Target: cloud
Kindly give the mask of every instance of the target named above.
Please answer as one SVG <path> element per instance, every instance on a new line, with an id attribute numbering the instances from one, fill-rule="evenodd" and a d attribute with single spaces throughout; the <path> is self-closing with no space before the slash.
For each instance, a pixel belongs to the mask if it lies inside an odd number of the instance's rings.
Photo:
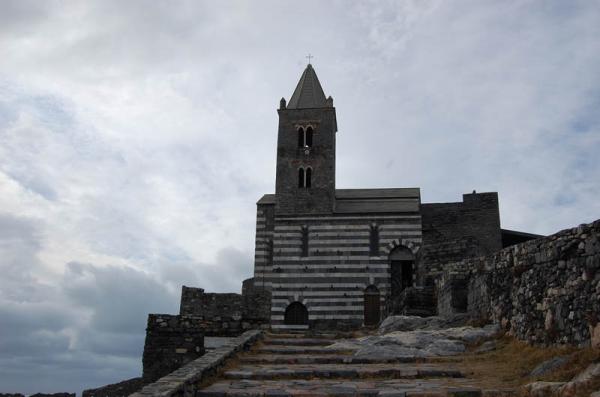
<path id="1" fill-rule="evenodd" d="M 600 149 L 600 41 L 600 8 L 590 1 L 509 2 L 469 1 L 459 4 L 438 1 L 303 2 L 302 6 L 273 1 L 205 3 L 182 0 L 178 2 L 110 1 L 8 1 L 0 4 L 0 269 L 0 334 L 0 385 L 16 392 L 80 390 L 138 375 L 147 312 L 176 312 L 181 284 L 218 292 L 239 291 L 242 280 L 252 274 L 256 199 L 274 190 L 277 108 L 280 97 L 290 98 L 309 51 L 326 94 L 334 97 L 339 127 L 337 138 L 337 183 L 339 187 L 419 186 L 425 202 L 457 201 L 465 191 L 499 191 L 503 227 L 544 234 L 599 217 L 600 167 L 595 158 Z M 29 374 L 41 374 L 33 386 Z"/>

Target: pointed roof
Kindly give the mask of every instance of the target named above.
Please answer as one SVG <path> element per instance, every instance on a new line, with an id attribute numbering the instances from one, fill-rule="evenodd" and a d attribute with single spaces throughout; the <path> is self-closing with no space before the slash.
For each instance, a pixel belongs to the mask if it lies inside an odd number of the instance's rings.
<path id="1" fill-rule="evenodd" d="M 326 102 L 326 98 L 316 74 L 311 64 L 308 64 L 302 75 L 294 92 L 287 106 L 288 109 L 317 108 L 325 107 Z"/>

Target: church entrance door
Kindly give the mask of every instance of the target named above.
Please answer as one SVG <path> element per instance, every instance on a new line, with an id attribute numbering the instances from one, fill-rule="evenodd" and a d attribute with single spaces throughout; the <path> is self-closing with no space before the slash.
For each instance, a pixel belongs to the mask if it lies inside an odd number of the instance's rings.
<path id="1" fill-rule="evenodd" d="M 390 254 L 391 292 L 391 296 L 393 300 L 398 297 L 403 290 L 413 285 L 413 277 L 415 260 L 414 255 L 407 247 L 399 246 L 394 249 Z"/>
<path id="2" fill-rule="evenodd" d="M 284 317 L 284 324 L 289 325 L 308 325 L 308 312 L 306 308 L 302 303 L 298 302 L 292 302 L 286 309 Z"/>
<path id="3" fill-rule="evenodd" d="M 371 325 L 377 325 L 380 320 L 380 295 L 379 291 L 375 286 L 371 285 L 365 289 L 364 298 L 364 324 L 368 326 Z"/>

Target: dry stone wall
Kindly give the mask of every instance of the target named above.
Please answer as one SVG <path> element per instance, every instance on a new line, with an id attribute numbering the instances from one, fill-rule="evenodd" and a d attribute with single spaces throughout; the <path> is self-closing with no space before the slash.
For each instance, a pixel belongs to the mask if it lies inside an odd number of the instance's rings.
<path id="1" fill-rule="evenodd" d="M 147 330 L 143 356 L 143 379 L 144 383 L 152 382 L 169 373 L 204 354 L 204 336 L 201 319 L 187 316 L 180 316 L 160 314 L 150 314 L 148 318 Z"/>
<path id="2" fill-rule="evenodd" d="M 460 311 L 452 302 L 459 290 L 451 286 L 462 284 L 456 280 L 467 281 L 467 310 L 474 317 L 483 318 L 500 324 L 513 335 L 522 340 L 539 344 L 551 344 L 594 345 L 600 342 L 600 326 L 597 321 L 600 310 L 600 219 L 592 223 L 561 231 L 551 236 L 530 241 L 507 248 L 488 256 L 469 259 L 448 265 L 437 283 L 438 295 L 438 310 L 441 316 Z"/>

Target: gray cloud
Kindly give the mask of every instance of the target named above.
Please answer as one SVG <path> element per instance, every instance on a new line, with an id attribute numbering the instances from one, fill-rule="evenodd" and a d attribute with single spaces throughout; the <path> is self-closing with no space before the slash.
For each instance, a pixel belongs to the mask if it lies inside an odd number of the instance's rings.
<path id="1" fill-rule="evenodd" d="M 334 97 L 339 122 L 337 180 L 339 187 L 420 186 L 425 201 L 455 201 L 469 191 L 500 191 L 502 226 L 544 234 L 599 217 L 600 167 L 595 158 L 600 149 L 600 41 L 600 7 L 589 1 L 448 2 L 438 1 L 303 2 L 302 6 L 273 1 L 201 3 L 195 1 L 161 2 L 128 1 L 44 2 L 18 0 L 0 3 L 0 254 L 0 384 L 13 392 L 80 390 L 139 374 L 146 312 L 177 312 L 180 285 L 195 285 L 211 291 L 239 291 L 241 280 L 251 275 L 256 199 L 274 189 L 278 98 L 289 97 L 305 64 L 304 55 L 310 51 L 326 94 Z M 31 385 L 32 370 L 39 375 Z"/>

